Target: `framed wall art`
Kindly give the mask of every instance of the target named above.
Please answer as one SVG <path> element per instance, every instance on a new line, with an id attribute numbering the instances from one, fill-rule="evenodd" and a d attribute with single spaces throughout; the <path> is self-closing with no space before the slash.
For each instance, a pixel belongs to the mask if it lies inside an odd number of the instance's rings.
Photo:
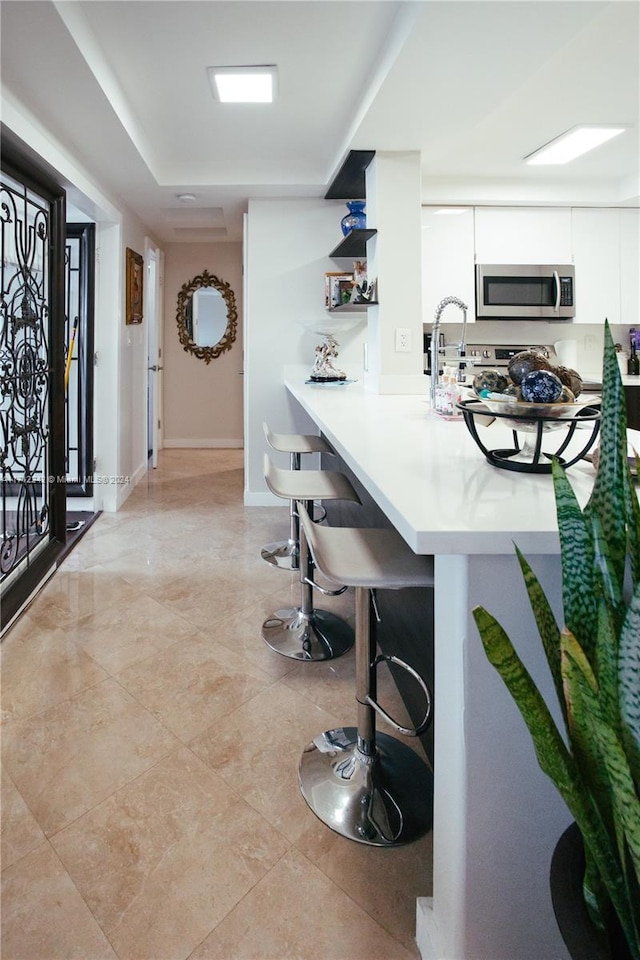
<path id="1" fill-rule="evenodd" d="M 141 324 L 143 319 L 143 257 L 131 249 L 126 247 L 126 324 Z"/>

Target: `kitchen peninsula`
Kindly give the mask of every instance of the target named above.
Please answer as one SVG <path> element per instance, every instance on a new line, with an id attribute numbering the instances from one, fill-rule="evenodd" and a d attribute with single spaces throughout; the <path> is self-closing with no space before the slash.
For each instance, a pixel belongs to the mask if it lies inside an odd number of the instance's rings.
<path id="1" fill-rule="evenodd" d="M 306 385 L 304 368 L 288 368 L 285 375 L 286 389 L 329 441 L 336 453 L 414 550 L 435 555 L 434 624 L 425 626 L 424 642 L 434 644 L 434 823 L 433 896 L 417 902 L 417 941 L 424 960 L 559 960 L 568 957 L 555 923 L 547 885 L 552 849 L 571 817 L 552 785 L 538 768 L 526 728 L 497 674 L 486 660 L 471 614 L 474 605 L 485 605 L 505 627 L 534 678 L 553 703 L 548 672 L 514 552 L 514 542 L 522 549 L 546 590 L 558 619 L 562 609 L 559 546 L 551 476 L 506 471 L 489 465 L 461 421 L 445 421 L 431 413 L 426 395 L 382 395 L 366 393 L 361 383 Z M 567 471 L 581 505 L 587 501 L 595 475 L 591 465 L 582 460 Z M 510 446 L 510 432 L 497 423 L 484 429 L 490 446 Z"/>

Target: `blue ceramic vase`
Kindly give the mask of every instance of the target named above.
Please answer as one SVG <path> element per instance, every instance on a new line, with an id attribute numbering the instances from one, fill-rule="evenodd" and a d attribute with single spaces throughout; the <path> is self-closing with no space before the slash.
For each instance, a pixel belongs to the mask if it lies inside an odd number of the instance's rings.
<path id="1" fill-rule="evenodd" d="M 341 219 L 341 228 L 344 236 L 348 235 L 353 229 L 366 229 L 365 201 L 354 200 L 352 201 L 347 201 L 347 205 L 349 212 Z"/>

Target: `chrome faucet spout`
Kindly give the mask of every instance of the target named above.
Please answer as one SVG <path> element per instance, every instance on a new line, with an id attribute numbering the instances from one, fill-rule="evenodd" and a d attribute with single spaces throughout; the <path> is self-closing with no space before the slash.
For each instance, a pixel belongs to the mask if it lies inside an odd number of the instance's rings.
<path id="1" fill-rule="evenodd" d="M 443 311 L 449 305 L 454 305 L 460 308 L 463 314 L 463 322 L 461 339 L 457 346 L 457 353 L 459 358 L 465 357 L 466 347 L 467 305 L 460 299 L 454 296 L 450 296 L 443 299 L 438 305 L 435 312 L 431 336 L 431 377 L 430 392 L 432 409 L 435 409 L 435 394 L 440 375 L 439 364 L 440 351 L 439 340 L 440 324 Z M 464 381 L 465 362 L 458 362 L 458 381 Z"/>

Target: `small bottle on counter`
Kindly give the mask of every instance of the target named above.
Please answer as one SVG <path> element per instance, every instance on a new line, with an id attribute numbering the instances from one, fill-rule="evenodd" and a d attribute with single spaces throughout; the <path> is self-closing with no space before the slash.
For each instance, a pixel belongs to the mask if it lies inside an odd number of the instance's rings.
<path id="1" fill-rule="evenodd" d="M 637 341 L 638 335 L 636 332 L 635 328 L 630 328 L 630 349 L 627 367 L 627 374 L 633 376 L 640 375 L 640 359 L 638 356 L 638 345 Z"/>

